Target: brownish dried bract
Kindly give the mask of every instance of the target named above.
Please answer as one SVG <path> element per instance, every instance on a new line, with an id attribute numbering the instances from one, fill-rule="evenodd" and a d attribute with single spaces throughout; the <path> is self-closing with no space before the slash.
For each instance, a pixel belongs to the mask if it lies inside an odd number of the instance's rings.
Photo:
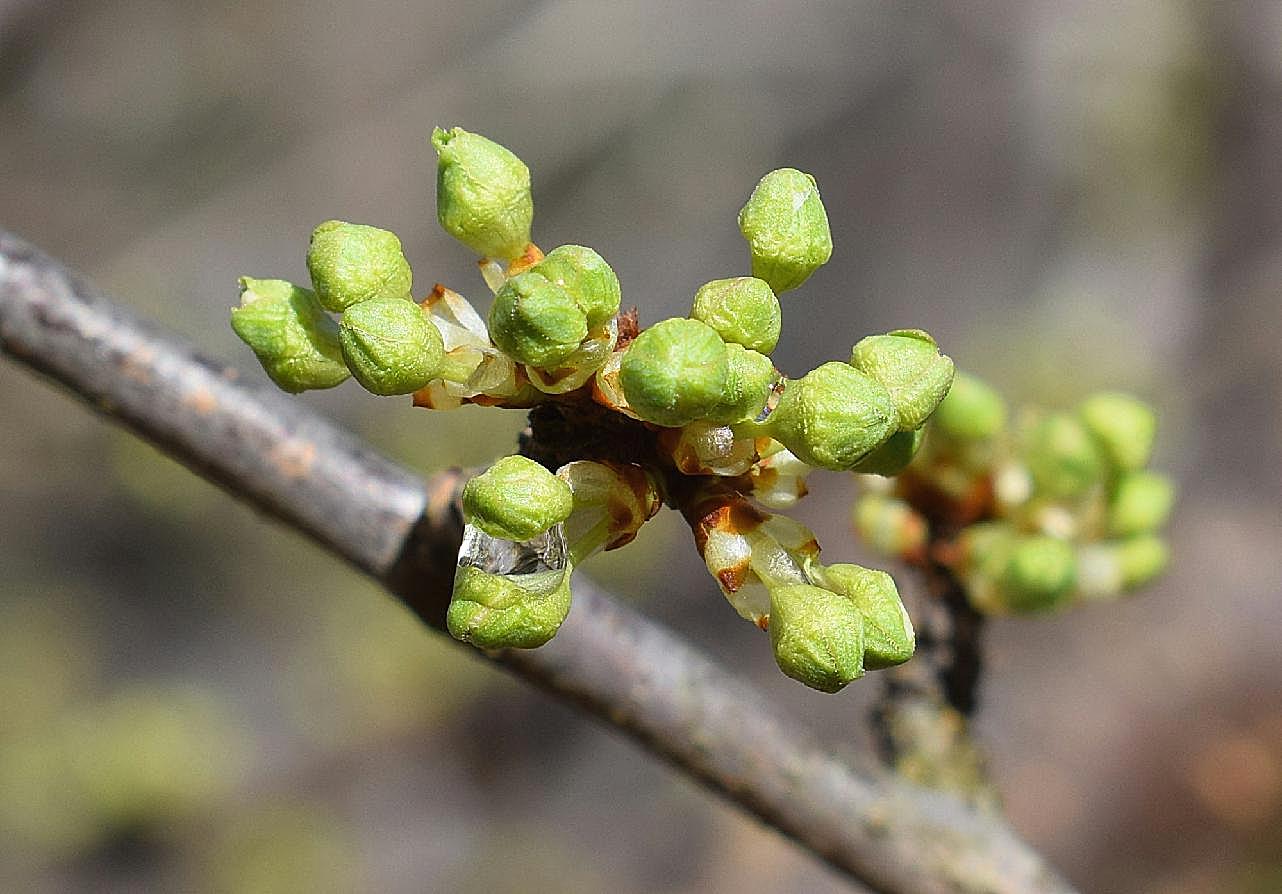
<path id="1" fill-rule="evenodd" d="M 522 254 L 510 263 L 506 271 L 506 275 L 509 279 L 528 270 L 544 258 L 544 254 L 534 243 L 529 243 Z M 483 264 L 484 260 L 478 263 Z"/>

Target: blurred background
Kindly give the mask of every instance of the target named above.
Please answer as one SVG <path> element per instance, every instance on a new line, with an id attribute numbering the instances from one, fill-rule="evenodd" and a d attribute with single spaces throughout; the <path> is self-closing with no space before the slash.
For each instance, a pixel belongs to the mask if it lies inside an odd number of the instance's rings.
<path id="1" fill-rule="evenodd" d="M 472 4 L 0 0 L 0 223 L 78 268 L 122 301 L 261 379 L 263 374 L 226 324 L 238 274 L 304 279 L 310 228 L 331 216 L 388 227 L 401 234 L 421 292 L 438 279 L 476 298 L 485 294 L 470 255 L 435 226 L 430 127 L 460 124 L 512 147 L 533 169 L 538 243 L 588 242 L 612 263 L 644 323 L 684 313 L 701 282 L 748 272 L 734 214 L 764 171 L 789 164 L 817 175 L 837 243 L 832 262 L 787 299 L 778 365 L 794 374 L 846 353 L 860 335 L 901 326 L 927 327 L 957 361 L 1020 400 L 1067 406 L 1095 387 L 1128 388 L 1161 407 L 1157 465 L 1180 480 L 1171 573 L 1142 595 L 1053 617 L 996 621 L 977 727 L 1014 825 L 1085 891 L 1154 894 L 1282 891 L 1282 348 L 1282 4 L 1165 2 L 710 3 L 475 0 Z M 606 731 L 431 633 L 358 575 L 97 418 L 8 362 L 0 370 L 0 883 L 2 891 L 838 891 L 842 880 L 803 853 Z M 586 571 L 727 662 L 839 750 L 863 749 L 875 676 L 835 697 L 814 694 L 778 674 L 763 636 L 735 616 L 708 580 L 680 521 L 665 513 L 627 550 L 597 559 Z M 470 408 L 439 416 L 350 387 L 300 398 L 424 473 L 448 464 L 482 463 L 511 451 L 522 414 Z M 850 536 L 850 479 L 822 474 L 797 514 L 814 527 L 832 560 L 870 560 Z"/>

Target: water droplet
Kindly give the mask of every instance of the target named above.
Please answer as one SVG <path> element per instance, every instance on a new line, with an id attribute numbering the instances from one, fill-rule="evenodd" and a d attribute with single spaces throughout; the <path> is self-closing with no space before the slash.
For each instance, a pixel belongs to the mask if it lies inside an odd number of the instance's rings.
<path id="1" fill-rule="evenodd" d="M 463 539 L 458 558 L 458 565 L 476 567 L 489 573 L 503 576 L 522 587 L 538 592 L 549 592 L 559 585 L 569 567 L 567 546 L 563 525 L 557 524 L 546 532 L 530 540 L 519 542 L 496 538 L 469 524 L 465 526 Z"/>

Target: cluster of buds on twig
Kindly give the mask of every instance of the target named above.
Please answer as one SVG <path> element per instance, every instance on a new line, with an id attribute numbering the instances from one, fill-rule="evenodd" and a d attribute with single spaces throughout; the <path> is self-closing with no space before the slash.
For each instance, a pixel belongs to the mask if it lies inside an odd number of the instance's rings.
<path id="1" fill-rule="evenodd" d="M 784 377 L 769 358 L 782 332 L 779 294 L 798 287 L 831 256 L 828 219 L 812 176 L 793 169 L 777 169 L 761 179 L 738 216 L 749 249 L 752 275 L 715 280 L 697 290 L 690 314 L 638 329 L 634 312 L 620 315 L 621 288 L 612 268 L 592 248 L 565 244 L 544 254 L 530 239 L 533 212 L 529 170 L 509 149 L 457 128 L 435 131 L 438 219 L 445 230 L 480 256 L 479 269 L 494 298 L 484 318 L 464 296 L 438 283 L 421 303 L 412 299 L 412 274 L 396 235 L 370 226 L 331 221 L 315 229 L 307 257 L 313 290 L 281 281 L 242 279 L 242 304 L 232 312 L 232 324 L 279 386 L 289 391 L 333 387 L 350 376 L 376 395 L 410 394 L 416 406 L 447 410 L 464 404 L 532 408 L 526 455 L 504 458 L 468 483 L 462 496 L 465 530 L 447 622 L 452 635 L 483 648 L 538 647 L 553 637 L 571 607 L 570 574 L 591 555 L 626 545 L 665 502 L 683 513 L 712 577 L 739 614 L 768 632 L 783 672 L 815 688 L 834 692 L 864 672 L 908 660 L 915 646 L 912 627 L 890 575 L 853 565 L 823 566 L 815 536 L 801 524 L 764 510 L 788 508 L 804 495 L 810 468 L 891 475 L 903 468 L 921 443 L 922 427 L 951 387 L 954 366 L 925 331 L 905 329 L 860 340 L 847 362 L 828 362 L 798 378 Z M 536 420 L 551 407 L 571 433 L 559 450 L 548 450 Z"/>
<path id="2" fill-rule="evenodd" d="M 907 470 L 892 484 L 869 479 L 854 509 L 855 530 L 880 553 L 920 564 L 933 561 L 951 569 L 965 586 L 972 607 L 985 614 L 1027 613 L 1061 608 L 1081 601 L 1113 598 L 1147 583 L 1164 571 L 1169 550 L 1160 533 L 1169 516 L 1175 495 L 1171 479 L 1148 469 L 1156 428 L 1155 411 L 1133 396 L 1112 392 L 1094 393 L 1069 412 L 1027 408 L 1010 421 L 1005 403 L 991 387 L 970 375 L 958 373 L 952 388 L 925 429 L 924 445 Z"/>

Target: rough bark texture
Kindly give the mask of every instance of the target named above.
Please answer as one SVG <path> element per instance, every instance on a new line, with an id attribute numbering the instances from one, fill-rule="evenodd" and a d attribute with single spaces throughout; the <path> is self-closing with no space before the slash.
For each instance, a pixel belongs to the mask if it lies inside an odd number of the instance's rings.
<path id="1" fill-rule="evenodd" d="M 0 350 L 66 387 L 101 413 L 130 428 L 204 476 L 298 530 L 385 584 L 433 627 L 441 630 L 461 528 L 456 500 L 461 473 L 447 471 L 424 482 L 268 386 L 238 382 L 234 370 L 199 356 L 192 347 L 135 319 L 54 261 L 15 237 L 0 231 Z M 491 659 L 556 696 L 580 705 L 877 892 L 1066 892 L 1072 889 L 998 819 L 939 792 L 922 789 L 874 769 L 857 769 L 821 749 L 797 723 L 771 709 L 750 686 L 730 675 L 668 631 L 578 579 L 571 615 L 552 644 L 537 650 L 496 652 Z"/>

